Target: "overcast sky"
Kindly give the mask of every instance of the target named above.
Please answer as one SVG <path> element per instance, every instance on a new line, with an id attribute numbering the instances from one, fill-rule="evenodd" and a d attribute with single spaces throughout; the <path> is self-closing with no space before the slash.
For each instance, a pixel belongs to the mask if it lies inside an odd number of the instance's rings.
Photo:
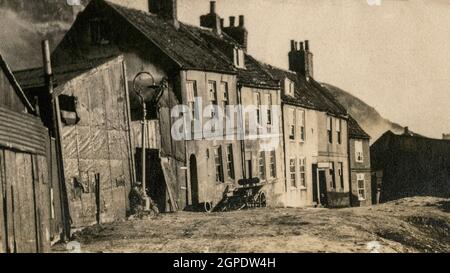
<path id="1" fill-rule="evenodd" d="M 383 116 L 428 136 L 441 138 L 443 132 L 450 133 L 450 0 L 381 0 L 381 5 L 368 5 L 377 0 L 217 0 L 217 11 L 223 17 L 245 15 L 247 27 L 249 31 L 249 53 L 262 60 L 283 68 L 287 68 L 287 56 L 291 39 L 302 40 L 308 39 L 314 54 L 314 75 L 317 80 L 335 85 L 353 94 L 377 109 Z M 178 15 L 180 20 L 195 25 L 199 25 L 199 15 L 209 12 L 209 0 L 178 0 Z M 114 0 L 119 2 L 128 0 Z"/>

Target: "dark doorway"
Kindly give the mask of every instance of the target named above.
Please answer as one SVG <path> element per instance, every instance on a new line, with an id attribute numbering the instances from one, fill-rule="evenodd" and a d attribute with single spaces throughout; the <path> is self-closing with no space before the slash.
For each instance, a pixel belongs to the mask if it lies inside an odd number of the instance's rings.
<path id="1" fill-rule="evenodd" d="M 319 204 L 318 191 L 317 171 L 318 167 L 317 164 L 312 164 L 313 188 L 313 202 L 317 204 Z"/>
<path id="2" fill-rule="evenodd" d="M 328 206 L 327 189 L 327 183 L 326 174 L 326 170 L 319 170 L 318 172 L 318 176 L 320 199 L 320 204 L 324 206 Z"/>
<path id="3" fill-rule="evenodd" d="M 245 162 L 245 170 L 246 178 L 249 179 L 253 178 L 252 171 L 252 161 L 251 159 L 247 159 Z"/>
<path id="4" fill-rule="evenodd" d="M 160 156 L 159 154 L 159 150 L 155 149 L 146 149 L 146 190 L 148 195 L 156 205 L 160 212 L 166 212 L 168 208 L 167 205 L 167 190 L 166 183 Z M 142 182 L 142 166 L 141 162 L 142 154 L 142 148 L 137 148 L 136 151 L 135 161 L 137 166 L 136 171 L 137 180 Z"/>
<path id="5" fill-rule="evenodd" d="M 197 167 L 197 163 L 195 155 L 192 155 L 191 154 L 189 164 L 190 162 L 190 179 L 191 191 L 191 195 L 192 205 L 196 205 L 199 203 L 198 188 L 198 184 Z"/>

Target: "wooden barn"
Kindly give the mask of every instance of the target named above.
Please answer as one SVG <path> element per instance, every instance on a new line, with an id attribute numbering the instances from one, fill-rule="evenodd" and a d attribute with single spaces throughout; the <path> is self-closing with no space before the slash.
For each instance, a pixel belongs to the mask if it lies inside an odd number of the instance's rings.
<path id="1" fill-rule="evenodd" d="M 397 135 L 390 131 L 386 132 L 375 142 L 371 145 L 370 150 L 373 174 L 372 180 L 375 187 L 380 188 L 379 202 L 382 203 L 407 197 L 420 196 L 432 196 L 444 198 L 450 198 L 450 140 L 434 139 L 428 138 L 412 133 L 406 127 L 403 135 Z"/>
<path id="2" fill-rule="evenodd" d="M 41 68 L 15 72 L 18 81 L 23 85 L 28 97 L 34 99 L 42 113 L 42 118 L 49 128 L 58 128 L 57 136 L 61 151 L 61 163 L 64 171 L 62 177 L 68 202 L 67 216 L 72 228 L 83 227 L 98 223 L 110 222 L 125 218 L 129 205 L 128 197 L 134 178 L 134 168 L 133 155 L 131 146 L 130 113 L 128 93 L 124 71 L 125 65 L 122 57 L 113 57 L 85 63 L 57 67 L 53 69 L 54 96 L 58 102 L 57 118 L 53 119 L 51 115 L 51 103 L 48 99 L 48 88 L 45 83 L 43 70 Z"/>
<path id="3" fill-rule="evenodd" d="M 27 99 L 21 88 L 18 84 L 6 63 L 0 55 L 0 253 L 33 252 L 44 252 L 49 250 L 51 242 L 59 239 L 62 229 L 60 193 L 58 179 L 53 179 L 55 171 L 51 163 L 52 146 L 49 137 L 48 131 L 37 116 L 34 108 Z"/>

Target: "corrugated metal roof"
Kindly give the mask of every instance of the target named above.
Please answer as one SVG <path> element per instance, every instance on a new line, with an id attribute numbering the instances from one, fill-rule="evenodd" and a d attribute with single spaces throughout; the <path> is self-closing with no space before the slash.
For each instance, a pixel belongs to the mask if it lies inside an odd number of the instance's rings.
<path id="1" fill-rule="evenodd" d="M 46 142 L 47 144 L 48 134 L 46 129 L 42 124 L 40 119 L 29 114 L 19 113 L 0 107 L 0 146 L 25 152 L 45 155 L 47 151 Z"/>

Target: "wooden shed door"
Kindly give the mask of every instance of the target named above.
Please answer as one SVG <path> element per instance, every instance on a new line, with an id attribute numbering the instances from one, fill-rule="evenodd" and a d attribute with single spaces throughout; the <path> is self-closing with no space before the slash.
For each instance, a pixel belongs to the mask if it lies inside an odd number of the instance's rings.
<path id="1" fill-rule="evenodd" d="M 0 222 L 1 226 L 2 252 L 11 252 L 30 253 L 38 251 L 38 238 L 36 230 L 35 194 L 33 190 L 34 181 L 33 180 L 33 164 L 31 155 L 24 153 L 17 153 L 7 150 L 0 150 L 0 183 L 1 187 L 0 195 L 1 205 Z"/>

